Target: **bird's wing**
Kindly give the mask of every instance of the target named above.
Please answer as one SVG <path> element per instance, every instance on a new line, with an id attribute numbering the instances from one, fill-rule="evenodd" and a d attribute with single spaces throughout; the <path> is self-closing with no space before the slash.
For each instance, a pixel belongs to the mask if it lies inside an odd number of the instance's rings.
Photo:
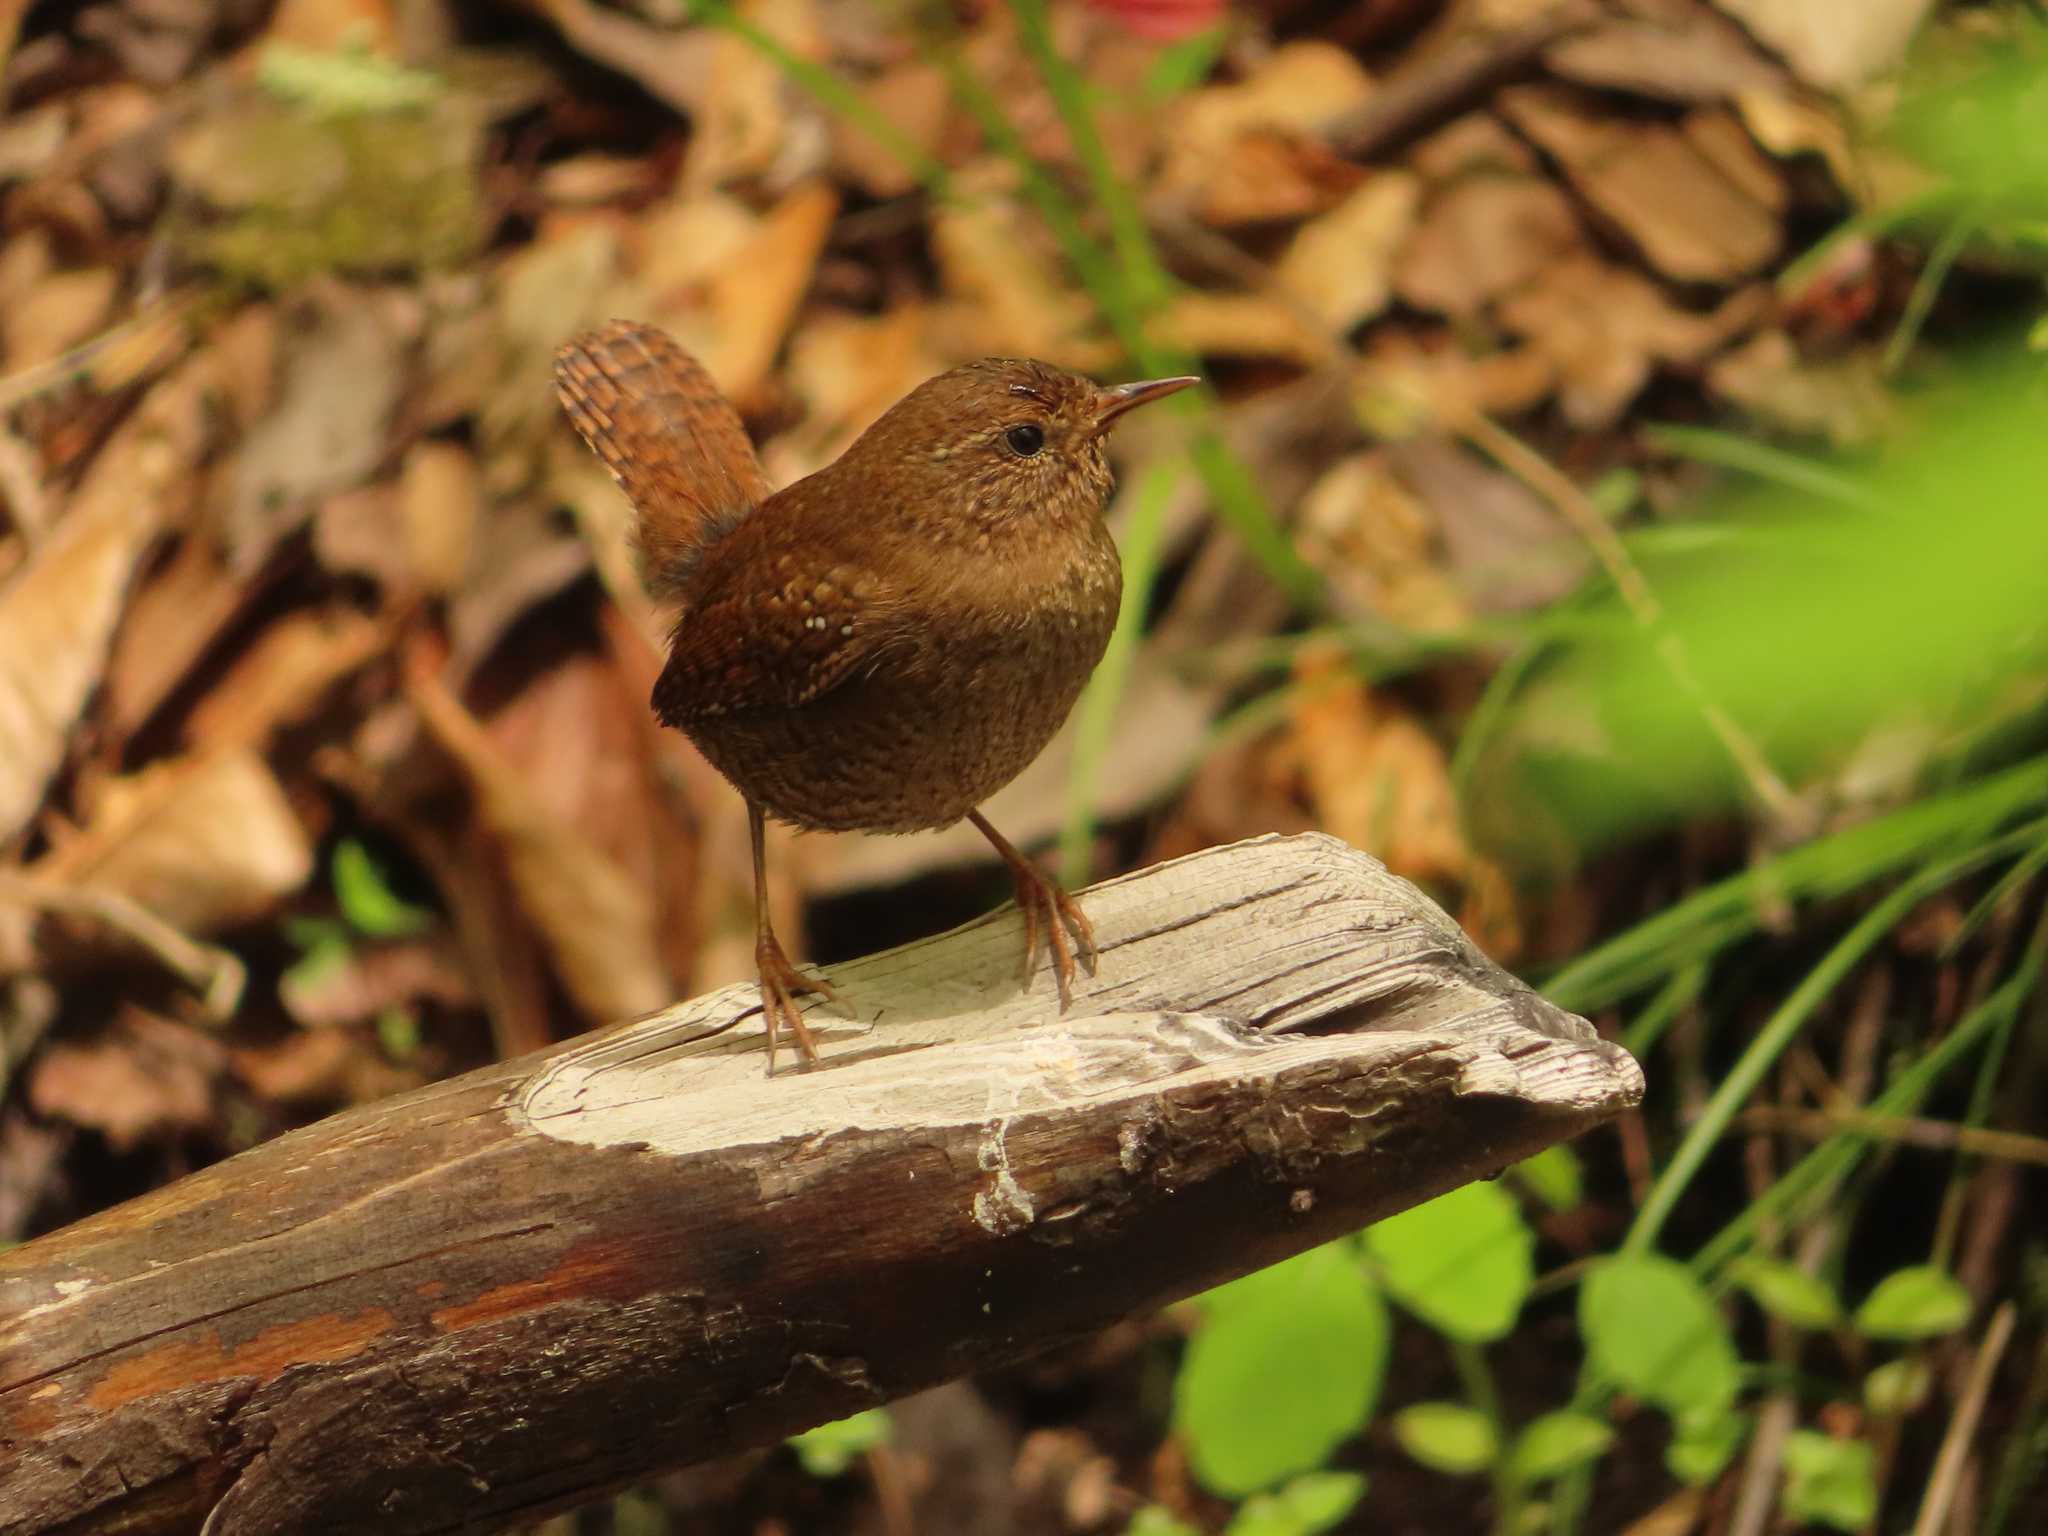
<path id="1" fill-rule="evenodd" d="M 557 393 L 572 422 L 634 504 L 647 584 L 660 597 L 675 597 L 706 549 L 767 498 L 770 488 L 741 420 L 702 365 L 660 329 L 634 322 L 616 321 L 576 337 L 559 350 L 554 367 Z"/>
<path id="2" fill-rule="evenodd" d="M 815 549 L 792 549 L 746 561 L 721 562 L 745 579 L 720 590 L 716 570 L 704 572 L 704 593 L 680 618 L 652 703 L 667 724 L 683 726 L 708 718 L 757 710 L 799 708 L 906 652 L 906 613 L 898 595 L 857 556 L 829 556 Z"/>

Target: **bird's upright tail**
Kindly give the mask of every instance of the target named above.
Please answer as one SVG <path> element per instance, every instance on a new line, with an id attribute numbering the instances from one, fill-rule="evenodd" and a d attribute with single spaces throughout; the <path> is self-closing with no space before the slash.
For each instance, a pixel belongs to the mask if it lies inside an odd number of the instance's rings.
<path id="1" fill-rule="evenodd" d="M 739 416 L 705 368 L 665 332 L 638 322 L 614 321 L 571 339 L 556 355 L 554 374 L 558 396 L 578 432 L 604 463 L 633 504 L 645 583 L 657 598 L 676 598 L 703 552 L 767 497 L 770 487 Z"/>

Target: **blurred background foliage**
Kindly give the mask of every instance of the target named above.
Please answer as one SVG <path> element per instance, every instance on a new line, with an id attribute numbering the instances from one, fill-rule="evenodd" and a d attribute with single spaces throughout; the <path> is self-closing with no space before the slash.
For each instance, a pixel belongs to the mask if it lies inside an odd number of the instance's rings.
<path id="1" fill-rule="evenodd" d="M 0 15 L 0 1240 L 31 1237 L 301 1121 L 748 974 L 747 856 L 736 797 L 643 707 L 662 630 L 632 578 L 623 505 L 554 413 L 547 359 L 571 331 L 618 313 L 657 321 L 702 355 L 746 415 L 779 482 L 819 467 L 922 376 L 983 352 L 1028 353 L 1111 377 L 1199 370 L 1209 382 L 1120 443 L 1126 611 L 1071 729 L 991 813 L 1081 879 L 1257 832 L 1326 829 L 1442 898 L 1486 948 L 1640 1055 L 1651 1098 L 1617 1128 L 997 1380 L 956 1385 L 551 1522 L 551 1531 L 1537 1532 L 2032 1531 L 2048 1520 L 2048 1232 L 2043 1229 L 2048 704 L 2048 28 L 2035 5 L 1882 0 L 1012 0 L 898 7 L 855 1 L 95 0 Z M 971 917 L 1006 888 L 969 836 L 797 843 L 783 932 L 827 962 Z"/>

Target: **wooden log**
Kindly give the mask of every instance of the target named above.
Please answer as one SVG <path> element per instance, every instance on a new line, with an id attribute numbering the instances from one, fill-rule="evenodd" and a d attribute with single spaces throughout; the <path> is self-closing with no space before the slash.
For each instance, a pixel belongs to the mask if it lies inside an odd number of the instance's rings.
<path id="1" fill-rule="evenodd" d="M 1010 907 L 949 934 L 833 969 L 859 1020 L 814 1006 L 822 1067 L 766 1077 L 753 989 L 731 987 L 624 1026 L 336 1116 L 0 1256 L 0 1532 L 30 1534 L 488 1531 L 583 1502 L 664 1469 L 750 1447 L 942 1380 L 1010 1362 L 1325 1241 L 1585 1130 L 1640 1097 L 1636 1063 L 1487 961 L 1435 904 L 1340 842 L 1311 836 L 1260 839 L 1142 871 L 1085 893 L 1103 960 L 1062 1018 L 1046 971 L 1019 985 L 1020 919 Z"/>

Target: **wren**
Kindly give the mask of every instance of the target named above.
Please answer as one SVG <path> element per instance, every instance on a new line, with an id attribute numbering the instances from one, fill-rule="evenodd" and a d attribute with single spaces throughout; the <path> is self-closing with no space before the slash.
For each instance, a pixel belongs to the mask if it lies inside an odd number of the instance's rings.
<path id="1" fill-rule="evenodd" d="M 682 730 L 747 801 L 755 883 L 758 975 L 772 1074 L 779 1027 L 789 1028 L 807 1065 L 818 1056 L 795 996 L 839 997 L 826 980 L 796 971 L 771 929 L 765 886 L 764 818 L 808 829 L 908 833 L 972 821 L 1010 869 L 1025 924 L 1025 978 L 1045 939 L 1064 1011 L 1078 956 L 1093 974 L 1098 950 L 1081 907 L 1012 846 L 976 808 L 1035 758 L 1065 719 L 1105 649 L 1120 605 L 1122 564 L 1102 517 L 1112 486 L 1103 439 L 1126 411 L 1199 382 L 1186 376 L 1107 387 L 1037 361 L 985 359 L 930 378 L 887 411 L 831 465 L 772 494 L 739 416 L 700 363 L 658 328 L 616 321 L 569 341 L 555 359 L 556 388 L 569 417 L 635 506 L 644 577 L 653 595 L 680 608 L 651 704 L 663 723 Z"/>

